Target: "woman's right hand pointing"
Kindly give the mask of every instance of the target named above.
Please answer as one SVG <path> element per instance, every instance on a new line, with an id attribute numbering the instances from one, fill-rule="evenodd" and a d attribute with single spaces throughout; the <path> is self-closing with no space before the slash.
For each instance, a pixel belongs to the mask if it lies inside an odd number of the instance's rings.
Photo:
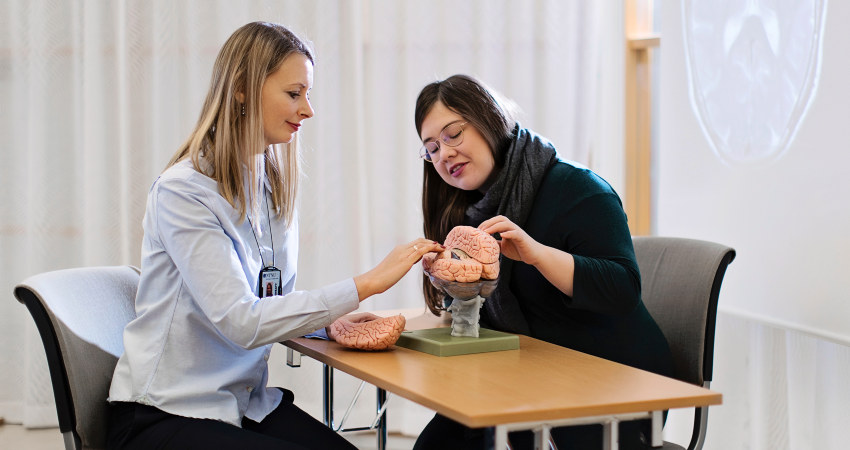
<path id="1" fill-rule="evenodd" d="M 376 294 L 384 292 L 396 283 L 428 252 L 444 252 L 444 247 L 439 243 L 423 238 L 419 238 L 408 243 L 397 246 L 374 268 L 363 274 L 354 277 L 360 301 Z"/>

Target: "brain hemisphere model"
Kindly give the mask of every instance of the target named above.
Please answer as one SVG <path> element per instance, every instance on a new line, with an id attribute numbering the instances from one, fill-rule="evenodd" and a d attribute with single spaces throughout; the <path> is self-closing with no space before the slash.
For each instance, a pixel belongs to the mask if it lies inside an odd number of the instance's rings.
<path id="1" fill-rule="evenodd" d="M 446 250 L 439 254 L 430 253 L 423 256 L 423 267 L 425 271 L 434 276 L 447 281 L 468 282 L 474 282 L 482 279 L 493 280 L 498 278 L 500 249 L 498 241 L 488 234 L 476 228 L 468 226 L 457 226 L 450 231 L 444 244 Z"/>
<path id="2" fill-rule="evenodd" d="M 361 322 L 353 322 L 344 318 L 338 319 L 330 325 L 331 331 L 335 341 L 344 346 L 364 350 L 383 350 L 395 344 L 404 329 L 406 321 L 403 315 L 389 317 Z"/>

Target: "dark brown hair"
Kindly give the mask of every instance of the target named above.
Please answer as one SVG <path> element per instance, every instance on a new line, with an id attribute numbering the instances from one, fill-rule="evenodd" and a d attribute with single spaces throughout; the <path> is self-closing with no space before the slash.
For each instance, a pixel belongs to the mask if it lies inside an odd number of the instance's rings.
<path id="1" fill-rule="evenodd" d="M 503 167 L 505 151 L 510 142 L 516 121 L 514 117 L 512 104 L 481 82 L 469 76 L 457 74 L 441 81 L 432 82 L 422 89 L 417 99 L 415 109 L 415 123 L 417 134 L 421 136 L 422 123 L 435 104 L 439 102 L 452 111 L 458 114 L 481 134 L 488 143 L 495 160 L 495 171 Z M 432 163 L 423 160 L 423 179 L 422 204 L 425 237 L 438 242 L 444 242 L 447 234 L 453 227 L 464 224 L 466 209 L 481 198 L 479 191 L 466 191 L 449 185 L 442 180 Z M 435 314 L 439 315 L 439 310 L 443 309 L 442 296 L 431 284 L 426 274 L 423 280 L 423 290 L 428 308 Z"/>

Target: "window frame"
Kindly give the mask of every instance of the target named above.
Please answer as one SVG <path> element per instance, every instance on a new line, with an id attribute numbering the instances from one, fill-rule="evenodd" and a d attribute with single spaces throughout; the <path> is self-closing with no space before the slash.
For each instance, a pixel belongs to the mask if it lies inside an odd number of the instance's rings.
<path id="1" fill-rule="evenodd" d="M 653 140 L 653 101 L 655 95 L 653 91 L 653 50 L 660 46 L 660 35 L 654 31 L 653 19 L 654 11 L 653 0 L 625 0 L 625 96 L 624 141 L 625 161 L 625 194 L 624 205 L 630 225 L 630 230 L 633 235 L 649 235 L 654 231 L 653 210 L 652 158 Z"/>

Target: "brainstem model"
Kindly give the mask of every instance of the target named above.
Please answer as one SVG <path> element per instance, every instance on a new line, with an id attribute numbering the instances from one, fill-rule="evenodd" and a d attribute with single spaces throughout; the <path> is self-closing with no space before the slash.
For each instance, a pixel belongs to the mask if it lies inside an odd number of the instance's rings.
<path id="1" fill-rule="evenodd" d="M 428 275 L 431 282 L 436 288 L 453 298 L 447 309 L 452 313 L 452 336 L 479 336 L 479 311 L 485 297 L 489 296 L 496 287 L 499 271 L 500 246 L 498 241 L 488 234 L 476 228 L 468 226 L 457 226 L 448 233 L 444 245 L 447 249 L 439 254 L 428 254 L 423 257 L 423 268 Z"/>

